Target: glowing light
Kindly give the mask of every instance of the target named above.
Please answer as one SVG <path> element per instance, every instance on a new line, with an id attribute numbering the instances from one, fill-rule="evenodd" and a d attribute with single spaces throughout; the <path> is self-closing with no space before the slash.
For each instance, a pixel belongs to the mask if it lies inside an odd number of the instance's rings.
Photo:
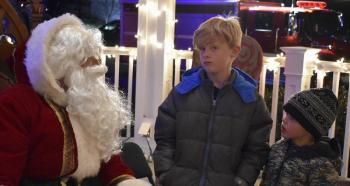
<path id="1" fill-rule="evenodd" d="M 16 42 L 9 36 L 7 35 L 0 35 L 0 40 L 2 40 L 3 36 L 7 42 L 12 45 Z"/>
<path id="2" fill-rule="evenodd" d="M 13 40 L 9 37 L 5 37 L 8 43 L 9 43 L 13 45 L 14 44 Z"/>
<path id="3" fill-rule="evenodd" d="M 297 1 L 297 6 L 301 8 L 312 8 L 319 9 L 323 9 L 328 5 L 325 2 L 317 1 Z"/>
<path id="4" fill-rule="evenodd" d="M 282 52 L 276 55 L 276 59 L 277 61 L 281 59 L 279 58 L 284 58 L 284 53 Z"/>
<path id="5" fill-rule="evenodd" d="M 343 63 L 344 61 L 344 57 L 343 57 L 335 62 L 339 63 Z"/>
<path id="6" fill-rule="evenodd" d="M 119 51 L 126 51 L 126 48 L 123 46 L 122 45 L 119 49 L 121 50 Z"/>
<path id="7" fill-rule="evenodd" d="M 137 34 L 133 36 L 136 38 L 139 38 L 139 35 Z"/>
<path id="8" fill-rule="evenodd" d="M 278 62 L 274 61 L 270 61 L 266 64 L 266 68 L 271 71 L 277 71 L 280 65 Z"/>
<path id="9" fill-rule="evenodd" d="M 141 39 L 140 44 L 142 45 L 146 45 L 146 40 L 145 39 Z"/>
<path id="10" fill-rule="evenodd" d="M 308 10 L 303 8 L 297 7 L 293 8 L 295 7 L 280 7 L 264 6 L 255 6 L 253 7 L 249 7 L 249 10 L 252 11 L 267 11 L 284 12 L 312 12 L 312 10 Z"/>
<path id="11" fill-rule="evenodd" d="M 147 7 L 145 5 L 139 4 L 137 7 L 139 10 L 140 11 L 144 12 L 145 11 Z"/>

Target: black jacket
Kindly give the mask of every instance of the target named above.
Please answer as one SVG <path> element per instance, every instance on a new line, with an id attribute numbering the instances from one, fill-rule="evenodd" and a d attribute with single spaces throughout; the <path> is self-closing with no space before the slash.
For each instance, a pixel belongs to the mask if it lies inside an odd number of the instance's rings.
<path id="1" fill-rule="evenodd" d="M 194 185 L 219 186 L 233 186 L 236 178 L 243 178 L 249 185 L 253 185 L 260 171 L 266 160 L 269 151 L 268 140 L 272 122 L 270 115 L 262 98 L 257 92 L 254 80 L 244 73 L 237 69 L 232 70 L 230 82 L 218 91 L 216 100 L 213 99 L 214 85 L 206 77 L 205 70 L 199 68 L 186 72 L 181 83 L 174 89 L 160 107 L 155 126 L 155 138 L 157 145 L 153 155 L 156 174 L 159 178 L 160 183 L 165 186 L 190 186 Z"/>

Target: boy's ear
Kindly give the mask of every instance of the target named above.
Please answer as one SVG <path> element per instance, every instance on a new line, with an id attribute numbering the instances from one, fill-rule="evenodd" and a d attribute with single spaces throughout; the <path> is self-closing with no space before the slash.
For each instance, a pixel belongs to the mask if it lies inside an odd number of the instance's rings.
<path id="1" fill-rule="evenodd" d="M 237 57 L 239 55 L 241 48 L 240 46 L 234 46 L 232 49 L 232 57 Z"/>

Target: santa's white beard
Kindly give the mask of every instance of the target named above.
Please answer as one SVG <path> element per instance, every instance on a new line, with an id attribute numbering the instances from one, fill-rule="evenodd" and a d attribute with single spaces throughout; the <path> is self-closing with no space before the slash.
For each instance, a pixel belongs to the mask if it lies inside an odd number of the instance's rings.
<path id="1" fill-rule="evenodd" d="M 130 125 L 130 113 L 127 108 L 126 103 L 118 91 L 113 90 L 104 82 L 103 75 L 106 73 L 107 69 L 104 65 L 97 65 L 73 71 L 65 82 L 68 87 L 67 94 L 68 100 L 67 111 L 71 117 L 78 118 L 78 123 L 89 139 L 89 141 L 94 141 L 99 152 L 101 160 L 107 161 L 112 155 L 116 153 L 119 147 L 119 130 L 129 123 Z"/>

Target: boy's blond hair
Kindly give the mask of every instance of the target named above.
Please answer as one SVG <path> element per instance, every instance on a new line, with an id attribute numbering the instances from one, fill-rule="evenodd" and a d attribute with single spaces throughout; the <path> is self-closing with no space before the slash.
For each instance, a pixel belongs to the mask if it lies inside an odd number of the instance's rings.
<path id="1" fill-rule="evenodd" d="M 195 49 L 198 49 L 210 42 L 211 38 L 215 36 L 223 36 L 227 42 L 229 46 L 230 47 L 241 46 L 242 35 L 242 31 L 237 17 L 233 16 L 225 17 L 220 16 L 216 16 L 209 19 L 202 23 L 199 27 L 194 33 L 193 41 L 193 45 Z"/>

